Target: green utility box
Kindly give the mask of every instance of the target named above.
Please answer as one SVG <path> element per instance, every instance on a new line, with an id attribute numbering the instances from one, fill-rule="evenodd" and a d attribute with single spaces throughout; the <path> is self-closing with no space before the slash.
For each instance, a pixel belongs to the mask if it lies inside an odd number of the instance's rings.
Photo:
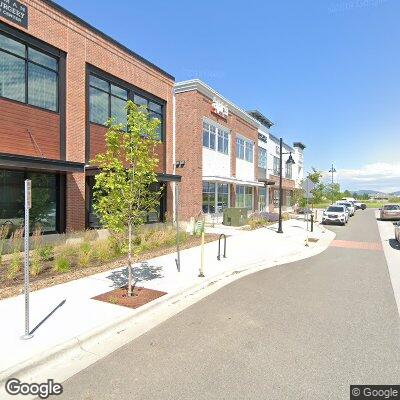
<path id="1" fill-rule="evenodd" d="M 228 208 L 224 210 L 223 215 L 223 224 L 229 226 L 242 226 L 247 224 L 248 216 L 247 218 L 248 213 L 248 209 L 246 208 Z"/>

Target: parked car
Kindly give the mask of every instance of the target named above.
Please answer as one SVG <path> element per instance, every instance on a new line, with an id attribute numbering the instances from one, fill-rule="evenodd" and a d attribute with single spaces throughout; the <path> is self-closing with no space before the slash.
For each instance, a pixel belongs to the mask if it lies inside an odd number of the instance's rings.
<path id="1" fill-rule="evenodd" d="M 396 222 L 398 223 L 394 223 L 395 229 L 395 238 L 398 242 L 400 245 L 400 222 Z"/>
<path id="2" fill-rule="evenodd" d="M 356 210 L 357 209 L 365 210 L 367 207 L 368 206 L 364 203 L 362 203 L 353 198 L 347 197 L 346 198 L 342 198 L 341 201 L 348 201 L 352 202 L 355 206 Z"/>
<path id="3" fill-rule="evenodd" d="M 353 203 L 349 201 L 338 201 L 336 204 L 345 206 L 348 209 L 349 213 L 350 216 L 354 216 L 355 212 L 355 207 Z"/>
<path id="4" fill-rule="evenodd" d="M 400 205 L 398 204 L 385 204 L 380 210 L 380 219 L 383 220 L 400 220 Z"/>
<path id="5" fill-rule="evenodd" d="M 347 206 L 335 204 L 337 205 L 332 205 L 327 208 L 323 213 L 322 220 L 322 224 L 333 223 L 338 223 L 342 225 L 345 225 L 348 221 L 349 218 L 348 213 L 346 207 Z"/>

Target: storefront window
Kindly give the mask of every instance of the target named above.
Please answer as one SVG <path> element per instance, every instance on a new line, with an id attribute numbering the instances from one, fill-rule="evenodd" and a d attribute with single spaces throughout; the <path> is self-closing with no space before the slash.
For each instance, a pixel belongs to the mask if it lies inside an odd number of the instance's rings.
<path id="1" fill-rule="evenodd" d="M 58 211 L 57 190 L 57 176 L 54 174 L 34 173 L 18 171 L 0 170 L 0 225 L 5 224 L 9 225 L 11 229 L 15 229 L 24 224 L 24 182 L 26 178 L 32 180 L 32 207 L 30 210 L 30 219 L 31 231 L 39 224 L 43 232 L 53 232 L 57 231 L 57 215 Z"/>
<path id="2" fill-rule="evenodd" d="M 229 189 L 228 184 L 224 183 L 221 183 L 217 185 L 217 212 L 220 213 L 229 206 Z"/>
<path id="3" fill-rule="evenodd" d="M 48 55 L 25 45 L 0 33 L 0 96 L 32 105 L 49 110 L 54 111 L 58 111 L 58 60 L 54 57 Z"/>
<path id="4" fill-rule="evenodd" d="M 203 182 L 203 200 L 202 205 L 203 213 L 215 213 L 215 209 L 216 193 L 215 194 L 216 187 L 215 183 L 211 182 Z"/>
<path id="5" fill-rule="evenodd" d="M 236 187 L 236 207 L 241 208 L 246 208 L 250 210 L 254 209 L 253 208 L 253 188 L 248 186 L 238 185 Z"/>
<path id="6" fill-rule="evenodd" d="M 266 204 L 267 206 L 266 199 L 267 189 L 264 187 L 260 187 L 259 190 L 259 211 L 266 211 Z"/>

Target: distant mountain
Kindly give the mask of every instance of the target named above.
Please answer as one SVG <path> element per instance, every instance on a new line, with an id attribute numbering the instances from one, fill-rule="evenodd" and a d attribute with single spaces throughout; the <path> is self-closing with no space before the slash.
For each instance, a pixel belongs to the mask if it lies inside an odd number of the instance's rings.
<path id="1" fill-rule="evenodd" d="M 390 193 L 391 195 L 396 196 L 400 196 L 400 191 L 395 191 L 397 192 Z"/>
<path id="2" fill-rule="evenodd" d="M 354 192 L 355 193 L 359 195 L 365 195 L 363 194 L 373 195 L 384 194 L 383 192 L 372 190 L 359 190 Z"/>

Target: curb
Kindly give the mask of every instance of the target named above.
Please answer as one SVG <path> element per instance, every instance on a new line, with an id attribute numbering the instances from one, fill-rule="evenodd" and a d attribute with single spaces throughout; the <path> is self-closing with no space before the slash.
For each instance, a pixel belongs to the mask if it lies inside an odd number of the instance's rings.
<path id="1" fill-rule="evenodd" d="M 318 245 L 306 248 L 287 255 L 281 260 L 274 261 L 262 259 L 245 266 L 237 266 L 220 273 L 211 277 L 200 280 L 178 292 L 163 296 L 145 305 L 134 311 L 131 315 L 122 317 L 109 323 L 100 326 L 66 341 L 33 357 L 28 360 L 10 367 L 0 373 L 0 387 L 3 387 L 8 379 L 12 377 L 17 377 L 22 380 L 22 375 L 28 383 L 32 376 L 39 373 L 41 368 L 46 364 L 58 361 L 62 358 L 67 358 L 71 359 L 75 355 L 89 354 L 98 359 L 104 356 L 86 350 L 85 347 L 98 344 L 115 330 L 125 331 L 135 322 L 135 318 L 158 308 L 172 306 L 182 300 L 199 293 L 201 291 L 207 289 L 204 298 L 225 286 L 239 279 L 262 270 L 277 266 L 291 263 L 312 257 L 325 251 L 336 235 L 331 231 L 325 230 L 326 235 L 319 240 Z M 120 343 L 120 347 L 127 343 Z M 116 350 L 112 348 L 111 352 Z"/>

